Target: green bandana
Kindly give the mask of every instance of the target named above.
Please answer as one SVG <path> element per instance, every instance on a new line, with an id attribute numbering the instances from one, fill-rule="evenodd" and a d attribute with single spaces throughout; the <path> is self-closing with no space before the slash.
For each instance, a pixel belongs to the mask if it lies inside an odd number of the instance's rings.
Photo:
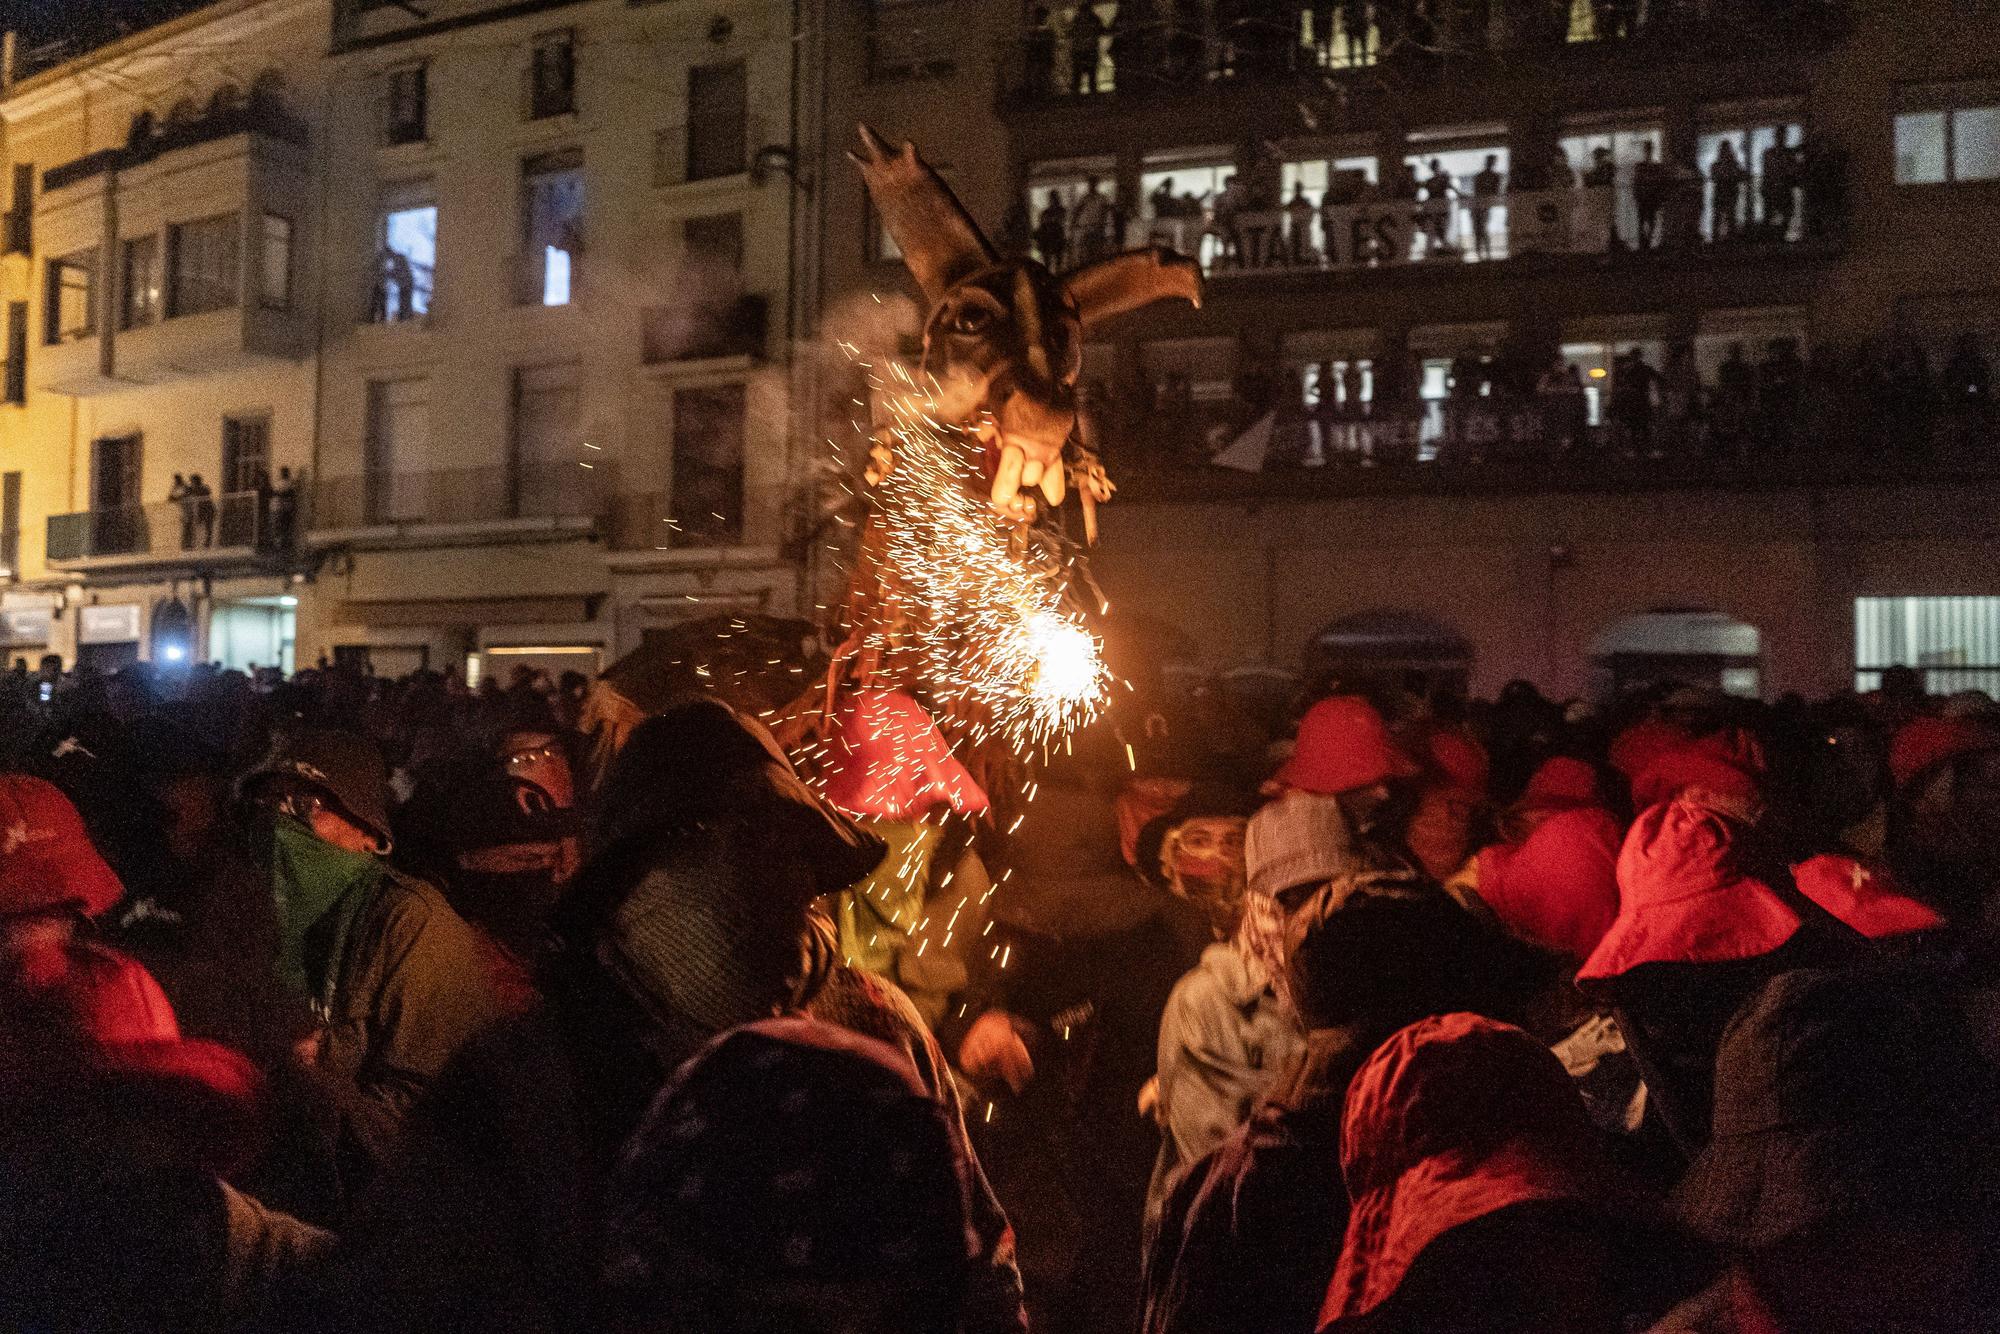
<path id="1" fill-rule="evenodd" d="M 352 917 L 366 903 L 386 872 L 382 862 L 373 855 L 343 850 L 318 838 L 301 822 L 281 815 L 275 822 L 273 849 L 273 883 L 279 922 L 278 978 L 285 986 L 316 1001 L 326 1002 Z M 308 969 L 309 953 L 319 967 Z"/>

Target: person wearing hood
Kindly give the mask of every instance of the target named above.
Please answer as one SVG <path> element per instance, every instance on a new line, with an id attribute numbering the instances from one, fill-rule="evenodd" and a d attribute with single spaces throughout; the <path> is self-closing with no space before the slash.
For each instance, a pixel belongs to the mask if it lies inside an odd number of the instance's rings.
<path id="1" fill-rule="evenodd" d="M 1396 1029 L 1426 1015 L 1468 1008 L 1508 1012 L 1519 996 L 1510 948 L 1430 881 L 1412 870 L 1383 870 L 1361 858 L 1336 798 L 1296 792 L 1253 815 L 1247 839 L 1248 892 L 1243 937 L 1306 1032 L 1301 1052 L 1272 1081 L 1244 1124 L 1171 1180 L 1146 1247 L 1144 1334 L 1291 1334 L 1310 1327 L 1332 1273 L 1348 1204 L 1339 1180 L 1339 1124 L 1349 1082 L 1369 1052 Z"/>
<path id="2" fill-rule="evenodd" d="M 1993 1068 L 1971 1054 L 1969 1038 L 1931 982 L 1905 969 L 1797 970 L 1772 978 L 1729 1020 L 1718 1050 L 1712 1135 L 1674 1195 L 1678 1215 L 1731 1262 L 1720 1279 L 1655 1325 L 1653 1334 L 1817 1334 L 1861 1330 L 1916 1334 L 1965 1334 L 1990 1329 L 2000 1302 L 2000 1253 L 1996 1253 L 1996 1082 Z"/>
<path id="3" fill-rule="evenodd" d="M 160 984 L 135 959 L 90 937 L 88 925 L 124 897 L 119 880 L 89 840 L 77 811 L 54 786 L 34 777 L 0 774 L 0 1324 L 55 1331 L 198 1328 L 236 1296 L 225 1280 L 230 1192 L 217 1177 L 238 1170 L 256 1151 L 262 1128 L 262 1087 L 251 1062 L 219 1044 L 184 1039 Z"/>
<path id="4" fill-rule="evenodd" d="M 240 794 L 256 814 L 253 841 L 275 909 L 275 980 L 282 993 L 308 1007 L 315 1022 L 297 1048 L 336 1100 L 335 1162 L 342 1194 L 350 1203 L 388 1160 L 410 1107 L 463 1045 L 503 1013 L 476 934 L 433 886 L 398 873 L 386 860 L 392 846 L 386 769 L 374 745 L 358 734 L 304 728 L 278 745 L 240 784 Z"/>
<path id="5" fill-rule="evenodd" d="M 905 692 L 864 687 L 844 697 L 819 752 L 822 784 L 827 800 L 889 846 L 883 862 L 867 880 L 835 897 L 834 911 L 842 959 L 896 982 L 935 1031 L 946 1021 L 952 999 L 967 990 L 987 919 L 990 878 L 972 840 L 972 822 L 990 811 L 989 797 L 955 755 L 928 712 Z"/>
<path id="6" fill-rule="evenodd" d="M 967 1164 L 977 1253 L 966 1282 L 964 1334 L 1012 1334 L 1026 1328 L 1011 1230 L 971 1150 L 948 1065 L 908 999 L 888 983 L 838 960 L 833 926 L 814 905 L 875 871 L 884 846 L 810 791 L 765 728 L 715 699 L 693 699 L 634 728 L 599 793 L 589 862 L 555 918 L 560 947 L 545 973 L 544 1000 L 526 1015 L 499 1024 L 469 1046 L 413 1112 L 398 1161 L 327 1267 L 303 1277 L 292 1327 L 347 1334 L 416 1329 L 504 1334 L 596 1329 L 591 1290 L 606 1261 L 607 1198 L 619 1159 L 668 1075 L 720 1032 L 779 1016 L 802 1014 L 886 1043 L 910 1062 Z M 893 1151 L 883 1146 L 883 1171 L 893 1171 Z"/>
<path id="7" fill-rule="evenodd" d="M 612 1334 L 845 1334 L 856 1330 L 896 1334 L 958 1334 L 981 1246 L 971 1216 L 972 1180 L 954 1125 L 905 1054 L 886 1044 L 816 1020 L 788 1017 L 762 1020 L 722 1034 L 678 1071 L 656 1099 L 611 1177 L 603 1282 L 605 1326 Z"/>
<path id="8" fill-rule="evenodd" d="M 1423 1019 L 1394 1034 L 1370 1056 L 1352 1082 L 1340 1131 L 1340 1169 L 1352 1207 L 1316 1327 L 1321 1334 L 1614 1334 L 1664 1310 L 1699 1280 L 1699 1252 L 1678 1237 L 1660 1208 L 1616 1169 L 1560 1063 L 1525 1031 L 1462 1011 Z"/>
<path id="9" fill-rule="evenodd" d="M 1172 894 L 1200 908 L 1214 936 L 1197 965 L 1176 984 L 1161 1015 L 1155 1081 L 1150 1088 L 1162 1140 L 1146 1202 L 1149 1216 L 1157 1209 L 1169 1180 L 1182 1165 L 1203 1156 L 1246 1119 L 1270 1079 L 1290 1062 L 1303 1039 L 1296 1016 L 1281 1002 L 1266 963 L 1253 954 L 1242 933 L 1246 887 L 1244 800 L 1225 789 L 1194 789 L 1171 812 L 1151 822 L 1138 838 L 1140 868 Z"/>
<path id="10" fill-rule="evenodd" d="M 1763 818 L 1761 749 L 1744 733 L 1724 733 L 1661 751 L 1634 780 L 1634 799 L 1641 812 L 1625 839 L 1617 860 L 1618 912 L 1575 977 L 1583 994 L 1610 1007 L 1668 1132 L 1685 1153 L 1693 1154 L 1706 1138 L 1715 1052 L 1723 1027 L 1742 1000 L 1770 977 L 1790 968 L 1866 957 L 1866 938 L 1802 893 Z"/>

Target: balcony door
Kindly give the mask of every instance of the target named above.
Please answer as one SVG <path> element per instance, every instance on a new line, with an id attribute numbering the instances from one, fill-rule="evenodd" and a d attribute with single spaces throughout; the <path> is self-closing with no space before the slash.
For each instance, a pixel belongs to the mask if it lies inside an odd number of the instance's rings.
<path id="1" fill-rule="evenodd" d="M 142 436 L 134 434 L 126 436 L 101 438 L 93 442 L 91 485 L 92 530 L 89 555 L 127 554 L 140 549 L 143 540 L 142 481 Z"/>

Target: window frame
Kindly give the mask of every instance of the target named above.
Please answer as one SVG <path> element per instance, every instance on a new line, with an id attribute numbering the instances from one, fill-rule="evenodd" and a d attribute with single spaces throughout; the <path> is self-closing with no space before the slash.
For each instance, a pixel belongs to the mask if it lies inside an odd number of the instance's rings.
<path id="1" fill-rule="evenodd" d="M 45 313 L 44 346 L 59 346 L 82 341 L 98 335 L 101 254 L 97 248 L 90 248 L 48 258 L 45 263 Z M 72 271 L 82 274 L 83 313 L 81 325 L 67 327 L 63 317 L 65 294 L 79 289 L 63 283 L 61 275 Z"/>
<path id="2" fill-rule="evenodd" d="M 393 67 L 383 72 L 383 144 L 392 147 L 429 143 L 428 60 L 417 60 Z M 399 116 L 399 108 L 410 113 Z"/>
<path id="3" fill-rule="evenodd" d="M 692 66 L 688 69 L 685 103 L 686 137 L 681 175 L 686 183 L 726 179 L 748 172 L 751 155 L 750 79 L 747 61 L 739 57 Z M 697 81 L 711 77 L 720 78 L 730 71 L 741 81 L 741 96 L 726 114 L 698 113 Z M 707 142 L 703 132 L 714 127 L 726 127 L 733 124 L 739 132 L 735 153 L 696 151 Z"/>
<path id="4" fill-rule="evenodd" d="M 438 262 L 439 205 L 428 180 L 402 185 L 385 192 L 377 205 L 375 235 L 376 257 L 368 289 L 369 309 L 366 323 L 385 325 L 422 323 L 430 317 L 435 303 Z M 390 252 L 390 222 L 394 216 L 430 211 L 432 256 L 428 266 L 420 266 L 412 257 L 396 251 L 411 266 L 411 298 L 408 316 L 398 315 L 387 299 L 382 258 Z M 378 308 L 382 313 L 378 319 L 375 313 Z"/>
<path id="5" fill-rule="evenodd" d="M 1967 93 L 1962 101 L 1949 98 L 1930 98 L 1918 103 L 1899 105 L 1892 111 L 1890 129 L 1891 181 L 1897 189 L 1920 189 L 1959 186 L 2000 186 L 2000 167 L 1991 175 L 1963 177 L 1958 174 L 1958 119 L 1963 113 L 1986 112 L 2000 115 L 2000 91 L 1985 89 L 1976 96 Z M 1897 145 L 1900 128 L 1907 118 L 1938 116 L 1942 122 L 1941 175 L 1938 179 L 1904 180 L 1901 174 L 1901 158 Z"/>
<path id="6" fill-rule="evenodd" d="M 166 231 L 163 321 L 242 308 L 243 299 L 243 256 L 242 215 L 241 210 L 170 223 Z M 227 247 L 216 252 L 228 256 L 228 262 L 210 273 L 186 280 L 190 239 L 201 240 L 208 238 L 227 238 Z M 200 299 L 190 304 L 186 298 L 192 294 Z M 191 285 L 184 291 L 184 279 Z"/>
<path id="7" fill-rule="evenodd" d="M 222 485 L 219 495 L 238 494 L 254 490 L 254 480 L 242 476 L 244 459 L 242 435 L 246 428 L 254 428 L 259 433 L 260 447 L 253 456 L 268 475 L 271 470 L 271 439 L 273 415 L 269 409 L 224 414 L 221 426 L 221 465 L 217 472 Z"/>
<path id="8" fill-rule="evenodd" d="M 162 243 L 159 233 L 147 233 L 121 239 L 118 254 L 120 276 L 119 299 L 119 327 L 121 331 L 132 331 L 158 325 L 164 316 L 165 287 L 161 261 Z M 142 248 L 146 252 L 149 283 L 142 291 L 135 272 L 134 257 Z M 144 295 L 144 303 L 134 301 L 137 295 Z"/>
<path id="9" fill-rule="evenodd" d="M 577 87 L 576 34 L 573 27 L 536 34 L 530 45 L 527 78 L 527 120 L 543 120 L 576 113 L 577 108 Z M 545 82 L 544 75 L 552 70 L 561 72 L 560 82 Z"/>

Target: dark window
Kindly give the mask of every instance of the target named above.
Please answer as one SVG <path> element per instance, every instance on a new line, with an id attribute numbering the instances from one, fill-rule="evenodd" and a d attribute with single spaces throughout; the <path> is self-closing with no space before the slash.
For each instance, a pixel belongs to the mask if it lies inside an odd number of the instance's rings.
<path id="1" fill-rule="evenodd" d="M 181 317 L 230 308 L 238 303 L 240 262 L 240 221 L 237 215 L 229 214 L 168 227 L 168 318 Z"/>
<path id="2" fill-rule="evenodd" d="M 11 204 L 4 216 L 4 237 L 0 237 L 0 253 L 30 254 L 31 250 L 31 226 L 34 165 L 30 163 L 16 163 L 13 169 Z"/>
<path id="3" fill-rule="evenodd" d="M 737 213 L 688 218 L 683 225 L 684 249 L 690 268 L 705 272 L 724 271 L 734 274 L 741 271 L 744 248 L 742 215 Z"/>
<path id="4" fill-rule="evenodd" d="M 740 61 L 695 67 L 689 72 L 686 180 L 696 181 L 738 174 L 746 170 L 748 129 L 746 66 Z"/>
<path id="5" fill-rule="evenodd" d="M 12 302 L 7 305 L 6 320 L 6 350 L 4 392 L 4 403 L 24 404 L 26 400 L 26 367 L 28 332 L 28 307 L 26 302 Z"/>
<path id="6" fill-rule="evenodd" d="M 536 39 L 532 52 L 530 74 L 530 116 L 537 119 L 569 113 L 575 111 L 575 48 L 573 34 L 567 31 L 545 35 Z"/>
<path id="7" fill-rule="evenodd" d="M 582 243 L 584 188 L 581 151 L 573 149 L 529 159 L 523 163 L 522 204 L 522 255 L 516 297 L 518 304 L 567 305 L 573 300 Z"/>
<path id="8" fill-rule="evenodd" d="M 148 235 L 128 239 L 122 243 L 121 260 L 120 327 L 128 330 L 153 324 L 160 318 L 161 286 L 157 236 Z"/>
<path id="9" fill-rule="evenodd" d="M 225 494 L 257 491 L 260 474 L 268 478 L 270 459 L 269 438 L 271 421 L 267 414 L 226 417 L 223 422 L 222 455 L 222 489 Z"/>
<path id="10" fill-rule="evenodd" d="M 92 496 L 91 509 L 100 511 L 124 509 L 141 505 L 142 436 L 134 435 L 98 438 L 93 443 Z"/>
<path id="11" fill-rule="evenodd" d="M 88 338 L 96 333 L 96 274 L 98 251 L 89 250 L 50 260 L 47 267 L 45 341 L 52 345 Z"/>
<path id="12" fill-rule="evenodd" d="M 23 475 L 20 471 L 11 471 L 0 476 L 0 577 L 10 578 L 17 577 L 19 568 L 19 542 L 21 522 Z"/>
<path id="13" fill-rule="evenodd" d="M 386 74 L 386 119 L 384 134 L 386 143 L 393 145 L 419 143 L 428 139 L 427 116 L 427 65 L 419 63 L 392 70 Z"/>
<path id="14" fill-rule="evenodd" d="M 742 384 L 682 389 L 674 393 L 672 531 L 679 546 L 712 546 L 733 544 L 741 540 L 743 523 L 746 392 Z"/>

